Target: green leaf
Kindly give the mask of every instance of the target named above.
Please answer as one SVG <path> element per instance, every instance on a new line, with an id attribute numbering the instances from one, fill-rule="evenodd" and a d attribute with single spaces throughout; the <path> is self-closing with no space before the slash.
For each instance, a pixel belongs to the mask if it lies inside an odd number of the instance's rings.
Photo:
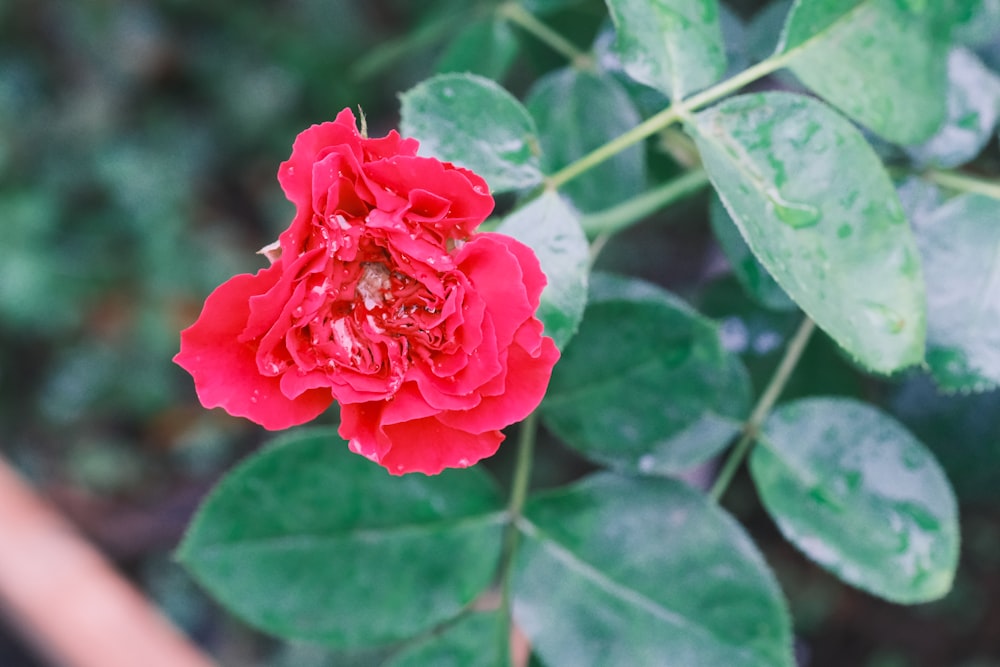
<path id="1" fill-rule="evenodd" d="M 725 276 L 706 285 L 700 292 L 698 300 L 699 312 L 720 322 L 720 337 L 725 348 L 731 352 L 739 355 L 746 367 L 753 387 L 765 387 L 771 379 L 787 345 L 802 322 L 802 315 L 798 312 L 764 310 L 749 300 L 734 278 Z M 856 367 L 847 360 L 838 347 L 829 337 L 812 336 L 803 353 L 798 366 L 804 370 L 791 375 L 781 394 L 785 399 L 823 393 L 861 397 L 870 391 L 870 379 L 859 373 Z"/>
<path id="2" fill-rule="evenodd" d="M 934 453 L 952 482 L 960 502 L 992 507 L 996 505 L 996 491 L 1000 486 L 1000 388 L 991 392 L 943 395 L 929 376 L 915 375 L 894 389 L 889 400 L 893 413 L 922 442 Z"/>
<path id="3" fill-rule="evenodd" d="M 392 477 L 383 469 L 354 454 L 332 429 L 296 432 L 247 460 L 226 476 L 202 505 L 178 551 L 179 560 L 214 597 L 251 625 L 283 637 L 315 640 L 346 649 L 389 643 L 421 633 L 455 616 L 490 583 L 498 562 L 503 521 L 500 498 L 489 478 L 479 470 L 447 471 L 433 477 L 418 475 Z"/>
<path id="4" fill-rule="evenodd" d="M 1000 201 L 983 195 L 965 194 L 949 200 L 932 213 L 921 217 L 916 227 L 917 240 L 923 257 L 924 272 L 927 280 L 928 336 L 927 362 L 934 377 L 941 387 L 950 391 L 980 391 L 1000 386 L 1000 223 Z"/>
<path id="5" fill-rule="evenodd" d="M 725 665 L 732 667 L 777 667 L 792 666 L 790 621 L 777 584 L 754 545 L 734 520 L 699 493 L 674 480 L 630 478 L 604 473 L 532 500 L 526 508 L 526 519 L 517 524 L 524 535 L 513 566 L 514 619 L 530 638 L 536 651 L 549 667 L 603 667 L 608 665 L 694 667 Z"/>
<path id="6" fill-rule="evenodd" d="M 401 95 L 401 134 L 419 139 L 422 152 L 473 170 L 487 181 L 495 193 L 536 185 L 542 180 L 537 147 L 537 131 L 529 114 L 515 98 L 493 81 L 476 75 L 451 73 L 438 75 L 422 82 Z"/>
<path id="7" fill-rule="evenodd" d="M 726 58 L 722 37 L 717 0 L 606 0 L 617 34 L 616 47 L 621 57 L 626 72 L 636 80 L 658 89 L 672 98 L 678 99 L 718 81 L 726 70 Z"/>
<path id="8" fill-rule="evenodd" d="M 758 62 L 765 59 L 775 52 L 777 45 L 782 34 L 782 29 L 786 22 L 793 0 L 772 0 L 754 14 L 746 24 L 746 46 L 747 54 L 751 62 Z"/>
<path id="9" fill-rule="evenodd" d="M 665 291 L 642 281 L 597 273 L 591 276 L 590 300 L 578 335 L 566 349 L 554 372 L 541 412 L 545 424 L 554 434 L 591 459 L 622 469 L 654 474 L 667 474 L 687 469 L 712 457 L 736 435 L 748 410 L 750 390 L 746 372 L 738 358 L 721 348 L 717 326 Z"/>
<path id="10" fill-rule="evenodd" d="M 587 297 L 587 287 L 590 259 L 588 243 L 580 225 L 579 216 L 554 192 L 546 192 L 505 219 L 496 231 L 514 237 L 532 248 L 538 257 L 548 282 L 542 294 L 537 315 L 545 326 L 545 334 L 553 338 L 557 346 L 562 349 L 576 333 L 583 315 Z"/>
<path id="11" fill-rule="evenodd" d="M 547 14 L 563 10 L 581 4 L 583 0 L 519 0 L 523 7 L 532 13 L 541 14 Z"/>
<path id="12" fill-rule="evenodd" d="M 837 28 L 838 22 L 850 20 L 854 12 L 869 0 L 796 0 L 788 10 L 776 53 L 785 53 L 797 48 L 809 45 L 812 40 L 826 38 L 831 31 Z"/>
<path id="13" fill-rule="evenodd" d="M 776 53 L 789 55 L 788 66 L 804 84 L 858 122 L 890 141 L 901 144 L 915 144 L 930 138 L 945 120 L 947 42 L 933 34 L 932 21 L 910 12 L 897 0 L 797 0 L 790 13 Z"/>
<path id="14" fill-rule="evenodd" d="M 488 17 L 471 22 L 460 30 L 454 37 L 438 61 L 435 68 L 436 72 L 467 72 L 498 80 L 507 72 L 517 54 L 518 42 L 513 30 L 507 22 L 497 17 Z"/>
<path id="15" fill-rule="evenodd" d="M 470 614 L 442 632 L 418 641 L 385 663 L 382 667 L 501 667 L 510 664 L 507 647 L 508 639 L 505 634 L 508 624 L 500 611 Z"/>
<path id="16" fill-rule="evenodd" d="M 756 256 L 791 298 L 859 363 L 878 372 L 887 373 L 923 361 L 925 332 L 924 291 L 918 251 L 892 184 L 876 154 L 853 125 L 817 100 L 787 93 L 763 93 L 735 97 L 696 115 L 695 136 L 707 171 L 725 206 Z"/>
<path id="17" fill-rule="evenodd" d="M 1000 112 L 1000 78 L 982 63 L 975 54 L 966 49 L 956 48 L 950 54 L 948 62 L 948 114 L 944 126 L 927 143 L 906 149 L 911 157 L 919 163 L 944 168 L 952 168 L 963 164 L 977 156 L 993 135 Z"/>
<path id="18" fill-rule="evenodd" d="M 620 83 L 607 74 L 582 71 L 574 68 L 566 68 L 549 74 L 536 82 L 525 103 L 538 125 L 543 156 L 543 170 L 551 174 L 639 124 L 641 119 L 632 102 Z M 560 190 L 580 209 L 587 212 L 598 211 L 637 195 L 644 190 L 647 178 L 643 146 L 637 145 L 625 150 L 566 184 Z"/>
<path id="19" fill-rule="evenodd" d="M 987 47 L 994 42 L 996 35 L 996 27 L 1000 18 L 1000 5 L 990 0 L 949 0 L 946 4 L 944 12 L 950 15 L 945 17 L 952 29 L 954 39 L 958 42 L 975 47 Z"/>
<path id="20" fill-rule="evenodd" d="M 959 535 L 956 502 L 947 479 L 931 453 L 895 420 L 872 407 L 849 399 L 811 398 L 780 406 L 765 422 L 751 460 L 751 472 L 762 501 L 785 537 L 805 554 L 846 582 L 897 603 L 916 603 L 940 598 L 950 590 L 957 563 Z"/>
<path id="21" fill-rule="evenodd" d="M 761 305 L 772 310 L 786 311 L 796 309 L 795 304 L 754 256 L 717 194 L 713 194 L 710 200 L 709 209 L 710 224 L 717 239 L 733 270 L 734 275 L 748 295 Z"/>

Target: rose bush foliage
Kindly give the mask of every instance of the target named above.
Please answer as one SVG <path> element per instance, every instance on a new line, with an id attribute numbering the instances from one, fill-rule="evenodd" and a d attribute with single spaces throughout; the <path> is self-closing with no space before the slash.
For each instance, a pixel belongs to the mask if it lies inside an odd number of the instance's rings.
<path id="1" fill-rule="evenodd" d="M 546 279 L 532 250 L 506 235 L 473 232 L 494 208 L 486 181 L 467 169 L 416 155 L 418 143 L 393 131 L 379 139 L 360 135 L 352 112 L 344 109 L 334 121 L 312 126 L 297 137 L 290 158 L 279 166 L 278 180 L 297 212 L 291 224 L 265 252 L 273 263 L 255 274 L 238 274 L 210 294 L 197 321 L 183 332 L 176 362 L 192 374 L 201 403 L 251 420 L 269 429 L 282 429 L 314 419 L 336 400 L 341 410 L 340 432 L 353 449 L 397 474 L 416 471 L 433 474 L 447 467 L 466 467 L 495 452 L 504 436 L 499 430 L 526 417 L 541 401 L 559 353 L 535 315 Z"/>

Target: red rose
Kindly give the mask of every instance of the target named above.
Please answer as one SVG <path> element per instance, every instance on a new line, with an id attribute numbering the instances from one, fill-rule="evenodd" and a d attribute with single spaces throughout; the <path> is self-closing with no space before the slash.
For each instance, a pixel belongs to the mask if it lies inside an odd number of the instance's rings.
<path id="1" fill-rule="evenodd" d="M 174 360 L 192 374 L 201 404 L 248 418 L 269 429 L 281 429 L 314 419 L 335 400 L 341 404 L 341 435 L 359 452 L 397 474 L 415 471 L 434 474 L 446 467 L 466 467 L 495 452 L 503 438 L 500 429 L 524 418 L 540 403 L 559 353 L 534 315 L 545 280 L 533 251 L 512 238 L 492 233 L 472 234 L 494 207 L 485 182 L 471 171 L 416 154 L 417 142 L 394 133 L 375 140 L 358 135 L 353 114 L 345 109 L 334 122 L 312 126 L 297 137 L 290 159 L 280 166 L 278 178 L 287 196 L 297 207 L 295 218 L 268 254 L 273 264 L 255 275 L 239 274 L 217 288 L 207 299 L 199 319 L 181 334 L 181 350 Z"/>

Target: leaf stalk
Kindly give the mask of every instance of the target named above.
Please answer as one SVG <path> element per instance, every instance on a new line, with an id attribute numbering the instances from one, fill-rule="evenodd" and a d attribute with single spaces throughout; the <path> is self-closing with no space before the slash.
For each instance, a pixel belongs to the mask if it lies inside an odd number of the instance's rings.
<path id="1" fill-rule="evenodd" d="M 724 462 L 716 479 L 708 493 L 709 498 L 714 502 L 718 502 L 730 484 L 736 472 L 749 452 L 757 437 L 760 428 L 780 396 L 799 361 L 815 329 L 815 324 L 809 317 L 805 317 L 790 342 L 775 372 L 744 425 L 741 436 Z"/>

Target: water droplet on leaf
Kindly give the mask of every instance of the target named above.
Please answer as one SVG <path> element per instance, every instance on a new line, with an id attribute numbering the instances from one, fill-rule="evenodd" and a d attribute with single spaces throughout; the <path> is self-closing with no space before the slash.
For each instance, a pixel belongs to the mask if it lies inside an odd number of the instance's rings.
<path id="1" fill-rule="evenodd" d="M 890 333 L 895 334 L 899 334 L 904 330 L 906 323 L 905 318 L 890 307 L 872 302 L 867 302 L 863 308 L 865 314 L 871 323 L 881 327 Z"/>
<path id="2" fill-rule="evenodd" d="M 821 215 L 818 209 L 810 205 L 790 202 L 781 199 L 772 195 L 770 198 L 773 208 L 775 216 L 782 222 L 796 229 L 806 228 L 815 225 L 820 221 Z"/>

